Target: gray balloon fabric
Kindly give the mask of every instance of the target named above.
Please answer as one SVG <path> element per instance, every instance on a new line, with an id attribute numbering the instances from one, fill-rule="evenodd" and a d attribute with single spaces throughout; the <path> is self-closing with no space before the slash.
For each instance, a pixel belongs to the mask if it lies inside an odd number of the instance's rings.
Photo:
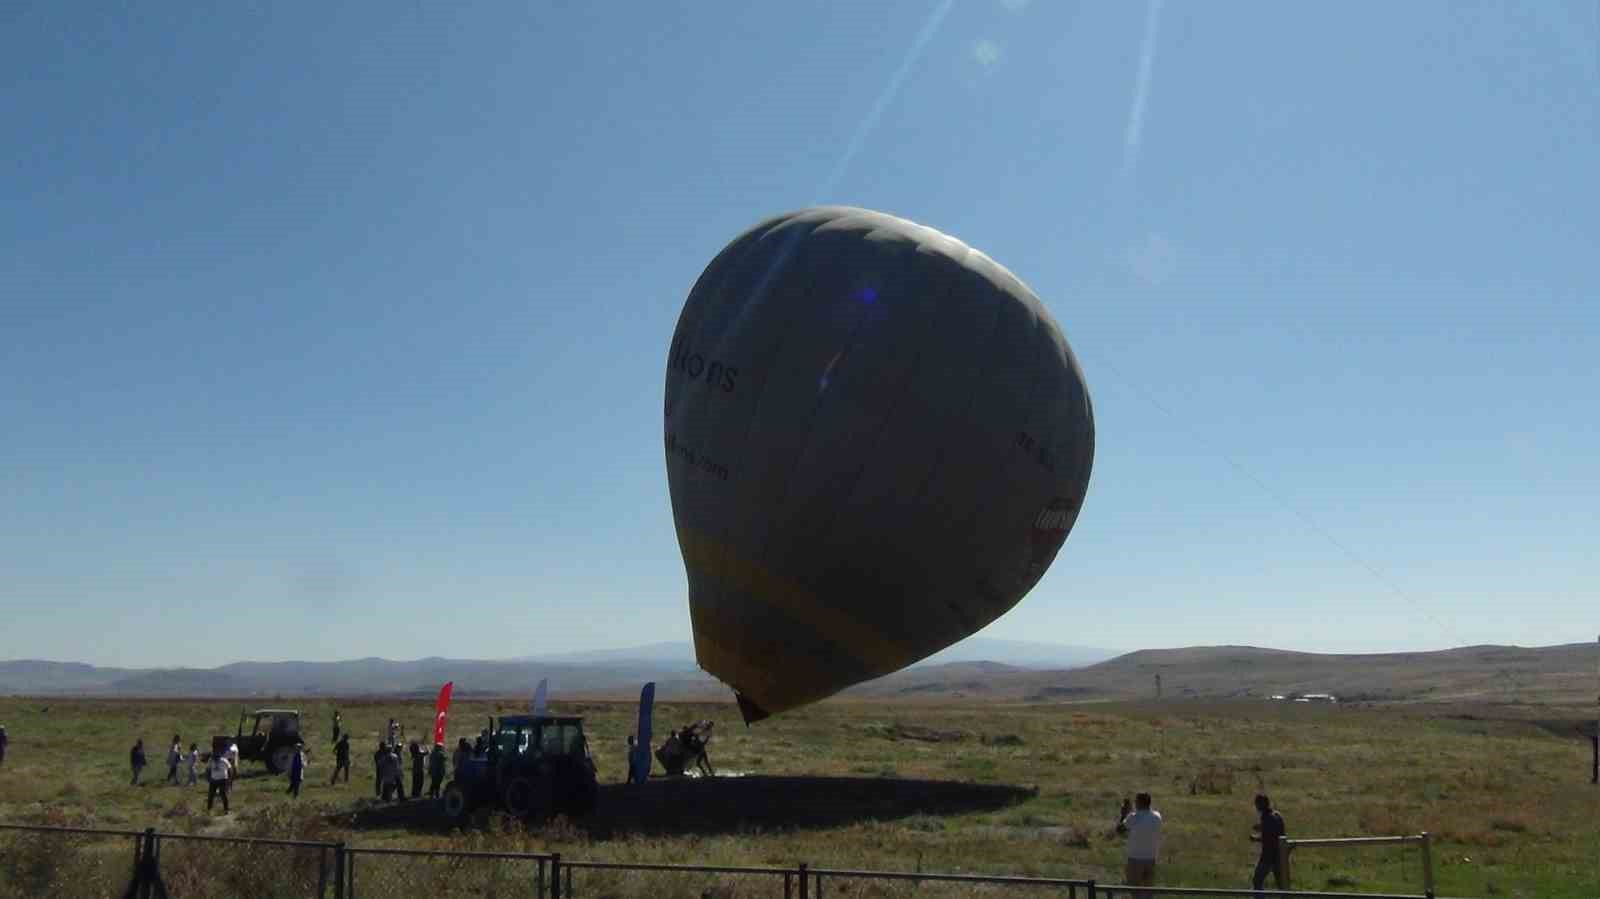
<path id="1" fill-rule="evenodd" d="M 1050 566 L 1077 517 L 1088 486 L 1094 446 L 1093 412 L 1082 372 L 1057 324 L 1033 293 L 1006 269 L 952 237 L 891 215 L 847 207 L 818 207 L 769 219 L 737 238 L 708 265 L 687 298 L 669 350 L 665 395 L 665 450 L 675 524 L 687 571 L 690 610 L 699 665 L 735 689 L 747 723 L 826 697 L 850 685 L 893 672 L 973 634 L 1016 605 Z"/>

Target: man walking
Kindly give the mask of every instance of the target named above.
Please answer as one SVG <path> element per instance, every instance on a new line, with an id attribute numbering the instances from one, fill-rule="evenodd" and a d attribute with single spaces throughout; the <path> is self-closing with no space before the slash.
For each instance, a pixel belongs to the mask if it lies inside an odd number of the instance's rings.
<path id="1" fill-rule="evenodd" d="M 296 743 L 295 752 L 292 760 L 289 773 L 289 785 L 288 794 L 298 799 L 303 782 L 306 764 L 303 743 Z"/>
<path id="2" fill-rule="evenodd" d="M 1260 855 L 1254 871 L 1252 885 L 1258 899 L 1265 899 L 1262 891 L 1268 871 L 1273 874 L 1276 887 L 1280 890 L 1284 889 L 1284 879 L 1281 867 L 1280 844 L 1286 833 L 1285 824 L 1280 814 L 1272 806 L 1267 794 L 1257 794 L 1253 802 L 1259 814 L 1259 822 L 1253 826 L 1251 840 L 1261 843 Z"/>
<path id="3" fill-rule="evenodd" d="M 225 755 L 213 753 L 208 766 L 208 793 L 207 808 L 208 812 L 212 810 L 216 798 L 220 795 L 224 808 L 224 814 L 229 814 L 229 794 L 231 783 L 232 766 Z"/>
<path id="4" fill-rule="evenodd" d="M 1153 886 L 1155 869 L 1161 841 L 1162 815 L 1152 808 L 1152 796 L 1142 791 L 1135 796 L 1134 811 L 1120 822 L 1126 833 L 1127 839 L 1125 858 L 1125 884 L 1132 886 Z"/>
<path id="5" fill-rule="evenodd" d="M 350 753 L 349 734 L 341 734 L 340 739 L 334 744 L 336 766 L 329 784 L 331 785 L 337 782 L 341 771 L 343 772 L 345 782 L 349 783 Z"/>
<path id="6" fill-rule="evenodd" d="M 142 738 L 137 740 L 135 744 L 130 751 L 130 765 L 132 769 L 132 778 L 131 785 L 139 785 L 142 772 L 147 763 Z"/>

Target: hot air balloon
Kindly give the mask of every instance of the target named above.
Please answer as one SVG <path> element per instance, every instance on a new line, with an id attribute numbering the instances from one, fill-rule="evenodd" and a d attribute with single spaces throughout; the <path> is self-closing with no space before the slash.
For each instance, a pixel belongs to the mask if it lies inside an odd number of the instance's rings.
<path id="1" fill-rule="evenodd" d="M 1092 409 L 1082 372 L 1059 327 L 1035 295 L 1014 274 L 955 238 L 903 219 L 859 208 L 818 206 L 766 220 L 732 241 L 704 270 L 685 302 L 669 349 L 663 438 L 675 525 L 686 568 L 697 661 L 734 690 L 747 723 L 827 697 L 851 685 L 891 673 L 973 634 L 1015 606 L 1050 566 L 1080 512 L 1090 473 L 1094 444 Z"/>

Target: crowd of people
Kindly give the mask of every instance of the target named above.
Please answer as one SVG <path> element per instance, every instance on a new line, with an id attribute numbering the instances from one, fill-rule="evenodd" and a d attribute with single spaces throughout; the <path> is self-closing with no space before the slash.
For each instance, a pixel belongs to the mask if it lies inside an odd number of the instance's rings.
<path id="1" fill-rule="evenodd" d="M 404 727 L 395 719 L 390 719 L 374 754 L 375 795 L 385 801 L 408 799 L 403 777 L 402 751 L 409 756 L 411 764 L 410 799 L 421 798 L 425 776 L 431 777 L 427 797 L 439 798 L 449 761 L 443 745 L 437 743 L 427 752 L 415 738 L 403 749 Z M 192 741 L 185 750 L 180 735 L 174 733 L 165 759 L 167 770 L 162 786 L 197 786 L 203 773 L 207 787 L 207 811 L 212 811 L 220 798 L 224 814 L 229 814 L 231 791 L 241 772 L 238 741 L 228 741 L 225 752 L 204 751 Z M 351 762 L 350 732 L 345 728 L 341 713 L 334 711 L 332 722 L 334 766 L 328 783 L 349 782 Z M 296 742 L 287 772 L 287 795 L 299 798 L 309 765 L 309 752 L 302 741 Z M 144 786 L 144 773 L 150 762 L 143 738 L 138 738 L 128 752 L 132 786 Z M 0 764 L 4 763 L 8 736 L 0 725 Z M 463 751 L 457 750 L 457 767 Z M 461 741 L 464 751 L 469 749 L 465 740 Z"/>
<path id="2" fill-rule="evenodd" d="M 1124 881 L 1128 886 L 1155 886 L 1155 872 L 1161 846 L 1163 819 L 1161 813 L 1153 808 L 1151 793 L 1140 792 L 1130 801 L 1125 798 L 1119 811 L 1116 832 L 1126 838 Z M 1253 826 L 1250 840 L 1259 844 L 1259 855 L 1252 877 L 1252 888 L 1259 891 L 1264 888 L 1266 877 L 1272 874 L 1277 889 L 1284 889 L 1284 874 L 1281 863 L 1281 842 L 1286 836 L 1285 822 L 1266 794 L 1257 794 L 1253 800 L 1258 819 Z M 1256 896 L 1260 899 L 1266 894 L 1258 892 Z"/>

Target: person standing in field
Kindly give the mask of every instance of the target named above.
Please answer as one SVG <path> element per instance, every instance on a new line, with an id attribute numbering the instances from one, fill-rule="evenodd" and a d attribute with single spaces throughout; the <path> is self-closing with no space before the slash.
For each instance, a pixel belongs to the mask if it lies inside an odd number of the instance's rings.
<path id="1" fill-rule="evenodd" d="M 333 712 L 332 723 L 332 742 L 336 744 L 340 741 L 342 730 L 342 716 L 336 708 Z"/>
<path id="2" fill-rule="evenodd" d="M 383 801 L 388 802 L 392 799 L 405 800 L 405 794 L 403 782 L 403 767 L 396 748 L 390 747 L 385 749 L 380 766 L 382 782 L 380 797 Z"/>
<path id="3" fill-rule="evenodd" d="M 343 772 L 345 782 L 349 783 L 350 752 L 349 735 L 345 732 L 334 745 L 336 766 L 329 784 L 331 785 L 337 782 L 341 771 Z"/>
<path id="4" fill-rule="evenodd" d="M 142 738 L 137 740 L 130 752 L 129 758 L 132 771 L 132 778 L 131 785 L 139 785 L 142 772 L 147 763 Z"/>
<path id="5" fill-rule="evenodd" d="M 297 743 L 294 755 L 290 765 L 288 794 L 298 799 L 303 782 L 306 765 L 305 753 L 303 743 Z"/>
<path id="6" fill-rule="evenodd" d="M 240 753 L 237 742 L 230 742 L 226 755 L 229 763 L 229 781 L 236 780 L 239 774 L 240 760 Z"/>
<path id="7" fill-rule="evenodd" d="M 430 782 L 428 794 L 429 798 L 436 799 L 440 797 L 442 784 L 447 770 L 447 757 L 443 744 L 436 742 L 429 755 L 429 768 Z"/>
<path id="8" fill-rule="evenodd" d="M 5 758 L 8 742 L 8 736 L 4 726 L 0 724 L 0 766 L 3 766 Z"/>
<path id="9" fill-rule="evenodd" d="M 174 733 L 167 757 L 169 772 L 165 783 L 175 786 L 179 785 L 178 769 L 183 759 L 180 735 Z"/>
<path id="10" fill-rule="evenodd" d="M 213 808 L 215 799 L 220 795 L 224 808 L 224 814 L 230 813 L 229 802 L 229 793 L 231 785 L 232 767 L 225 754 L 220 755 L 213 753 L 207 769 L 208 777 L 208 792 L 207 809 L 209 813 Z"/>
<path id="11" fill-rule="evenodd" d="M 408 751 L 411 761 L 411 799 L 417 799 L 421 797 L 424 775 L 426 754 L 422 749 L 418 740 L 413 739 L 409 744 Z"/>
<path id="12" fill-rule="evenodd" d="M 375 778 L 375 794 L 379 799 L 383 799 L 383 791 L 385 784 L 385 763 L 388 753 L 388 746 L 380 740 L 373 755 Z"/>
<path id="13" fill-rule="evenodd" d="M 403 729 L 396 719 L 390 718 L 387 727 L 388 739 L 388 743 L 398 749 L 403 733 Z"/>
<path id="14" fill-rule="evenodd" d="M 1252 886 L 1257 892 L 1257 899 L 1263 899 L 1265 894 L 1261 893 L 1268 871 L 1273 874 L 1276 887 L 1280 890 L 1284 889 L 1284 880 L 1281 864 L 1280 845 L 1287 831 L 1281 814 L 1273 808 L 1269 797 L 1265 794 L 1257 794 L 1253 800 L 1260 820 L 1252 828 L 1251 840 L 1259 842 L 1261 846 L 1259 858 L 1253 874 Z"/>
<path id="15" fill-rule="evenodd" d="M 198 748 L 196 743 L 191 743 L 190 749 L 187 758 L 187 786 L 192 786 L 196 785 L 198 781 L 197 776 L 198 772 L 199 756 Z"/>
<path id="16" fill-rule="evenodd" d="M 1155 870 L 1161 842 L 1162 816 L 1152 808 L 1152 796 L 1142 791 L 1135 796 L 1135 809 L 1121 823 L 1121 828 L 1125 828 L 1127 840 L 1125 856 L 1125 884 L 1132 886 L 1153 886 Z"/>

